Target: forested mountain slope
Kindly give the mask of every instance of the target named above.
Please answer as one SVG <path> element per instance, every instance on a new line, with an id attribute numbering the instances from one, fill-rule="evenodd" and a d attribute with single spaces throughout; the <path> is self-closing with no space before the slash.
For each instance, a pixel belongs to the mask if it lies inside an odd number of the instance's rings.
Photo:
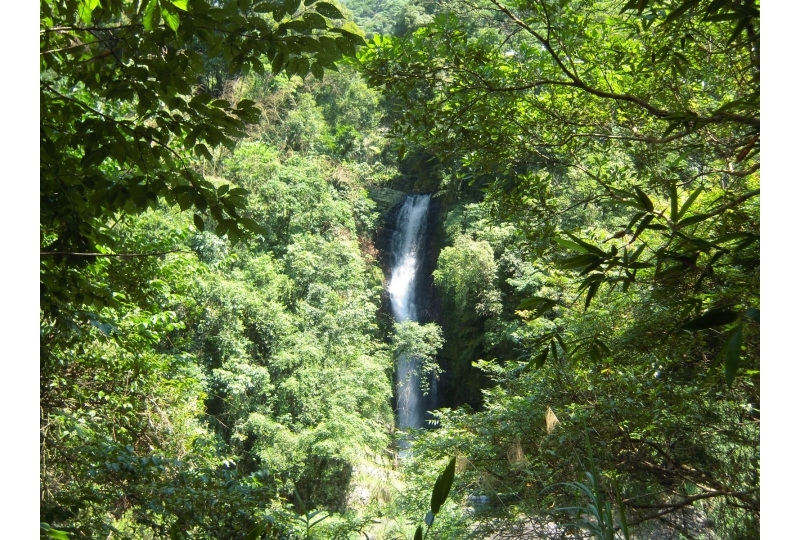
<path id="1" fill-rule="evenodd" d="M 41 535 L 50 538 L 656 538 L 756 538 L 759 534 L 759 91 L 759 3 L 751 0 L 440 2 L 177 0 L 44 0 L 40 6 Z M 389 315 L 385 248 L 392 206 L 408 193 L 433 193 L 432 237 L 428 325 L 395 325 Z M 439 410 L 398 459 L 394 361 L 411 353 L 434 378 Z"/>
<path id="2" fill-rule="evenodd" d="M 447 342 L 497 383 L 483 394 L 483 411 L 441 410 L 441 428 L 422 440 L 414 458 L 424 461 L 446 454 L 462 456 L 464 471 L 458 478 L 465 493 L 481 493 L 499 506 L 478 520 L 482 534 L 518 534 L 553 517 L 544 509 L 586 504 L 570 497 L 575 485 L 555 485 L 568 480 L 582 481 L 590 444 L 597 468 L 586 487 L 593 497 L 613 501 L 616 516 L 595 516 L 598 534 L 609 534 L 625 511 L 628 525 L 666 518 L 679 533 L 747 539 L 758 535 L 759 317 L 759 116 L 758 4 L 725 2 L 490 2 L 438 2 L 435 20 L 408 37 L 375 39 L 361 54 L 365 76 L 390 96 L 394 132 L 410 151 L 422 148 L 440 159 L 446 193 L 457 193 L 465 186 L 479 187 L 485 196 L 451 211 L 444 226 L 452 244 L 442 251 L 434 278 L 450 304 L 442 319 Z"/>

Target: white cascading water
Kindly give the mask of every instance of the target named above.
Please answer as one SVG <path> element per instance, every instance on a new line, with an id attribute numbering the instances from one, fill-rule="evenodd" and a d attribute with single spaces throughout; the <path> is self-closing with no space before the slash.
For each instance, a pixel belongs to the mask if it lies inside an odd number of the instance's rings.
<path id="1" fill-rule="evenodd" d="M 391 242 L 392 258 L 391 276 L 388 287 L 393 315 L 396 322 L 417 321 L 416 287 L 420 263 L 422 258 L 427 217 L 430 200 L 430 195 L 408 195 L 398 214 Z M 403 355 L 398 359 L 397 372 L 397 382 L 398 428 L 421 428 L 423 423 L 422 394 L 420 389 L 417 360 L 413 356 Z"/>

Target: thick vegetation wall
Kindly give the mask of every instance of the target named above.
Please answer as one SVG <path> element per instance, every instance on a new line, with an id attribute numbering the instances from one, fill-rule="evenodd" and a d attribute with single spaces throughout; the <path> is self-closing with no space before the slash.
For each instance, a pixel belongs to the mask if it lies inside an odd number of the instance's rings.
<path id="1" fill-rule="evenodd" d="M 288 539 L 429 538 L 756 538 L 760 529 L 760 232 L 759 3 L 754 1 L 642 0 L 373 2 L 150 0 L 146 2 L 46 0 L 40 4 L 41 111 L 40 248 L 41 535 L 51 538 Z M 397 206 L 408 193 L 432 193 L 418 297 L 422 299 L 418 324 L 394 324 L 387 308 L 388 246 Z M 437 383 L 430 428 L 413 434 L 400 459 L 393 398 L 396 358 L 415 355 L 426 393 Z"/>

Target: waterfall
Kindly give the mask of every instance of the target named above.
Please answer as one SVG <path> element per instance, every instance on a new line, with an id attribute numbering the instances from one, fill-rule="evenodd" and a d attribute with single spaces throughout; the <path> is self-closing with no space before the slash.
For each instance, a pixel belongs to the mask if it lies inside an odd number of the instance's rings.
<path id="1" fill-rule="evenodd" d="M 408 195 L 398 213 L 391 242 L 391 275 L 388 287 L 392 312 L 396 322 L 418 321 L 416 290 L 418 282 L 418 275 L 425 248 L 424 243 L 430 195 Z M 423 397 L 419 386 L 418 362 L 413 356 L 403 355 L 397 360 L 397 390 L 398 424 L 399 429 L 423 427 Z"/>

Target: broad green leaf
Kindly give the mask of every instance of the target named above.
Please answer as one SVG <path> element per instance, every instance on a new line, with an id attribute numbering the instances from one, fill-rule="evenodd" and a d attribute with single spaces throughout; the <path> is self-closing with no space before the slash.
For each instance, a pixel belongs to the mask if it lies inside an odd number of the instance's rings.
<path id="1" fill-rule="evenodd" d="M 179 27 L 179 15 L 173 11 L 165 5 L 161 10 L 161 14 L 167 24 L 176 34 Z"/>
<path id="2" fill-rule="evenodd" d="M 303 21 L 308 24 L 310 28 L 315 28 L 326 29 L 328 26 L 328 22 L 325 18 L 320 15 L 312 12 L 308 12 L 303 15 Z"/>
<path id="3" fill-rule="evenodd" d="M 276 2 L 272 1 L 265 2 L 260 2 L 253 6 L 252 10 L 257 13 L 265 13 L 273 11 L 276 9 Z"/>
<path id="4" fill-rule="evenodd" d="M 200 215 L 196 214 L 194 214 L 193 218 L 196 228 L 202 233 L 205 229 L 205 225 L 204 221 Z"/>
<path id="5" fill-rule="evenodd" d="M 336 44 L 338 49 L 343 55 L 348 57 L 352 57 L 356 55 L 356 51 L 355 46 L 352 42 L 344 38 L 340 38 L 336 40 Z"/>
<path id="6" fill-rule="evenodd" d="M 324 70 L 322 66 L 317 62 L 316 62 L 310 66 L 310 70 L 314 77 L 318 79 L 319 80 L 323 80 L 324 74 Z"/>
<path id="7" fill-rule="evenodd" d="M 454 480 L 456 460 L 454 456 L 437 479 L 433 489 L 430 504 L 431 511 L 434 515 L 438 513 L 442 505 L 446 500 L 452 486 Z"/>
<path id="8" fill-rule="evenodd" d="M 79 16 L 82 22 L 87 24 L 91 23 L 92 16 L 93 10 L 100 4 L 99 0 L 83 0 L 79 8 Z"/>
<path id="9" fill-rule="evenodd" d="M 150 31 L 157 26 L 160 20 L 160 14 L 161 10 L 158 8 L 159 0 L 149 0 L 143 16 L 143 25 L 146 30 Z"/>
<path id="10" fill-rule="evenodd" d="M 188 11 L 188 0 L 170 0 L 173 5 L 179 9 L 183 11 Z"/>
<path id="11" fill-rule="evenodd" d="M 414 537 L 414 540 L 423 540 L 423 528 L 420 524 L 416 530 Z"/>
<path id="12" fill-rule="evenodd" d="M 287 14 L 291 15 L 295 13 L 301 4 L 301 0 L 284 0 L 284 4 L 285 8 Z"/>
<path id="13" fill-rule="evenodd" d="M 322 15 L 334 19 L 343 19 L 344 17 L 338 8 L 332 4 L 325 2 L 319 2 L 315 4 L 315 10 Z"/>
<path id="14" fill-rule="evenodd" d="M 739 318 L 739 314 L 734 311 L 723 309 L 712 309 L 697 317 L 681 325 L 681 329 L 692 331 L 696 331 L 729 324 L 735 321 Z"/>
<path id="15" fill-rule="evenodd" d="M 213 162 L 213 157 L 206 145 L 202 143 L 195 144 L 194 150 L 195 154 L 199 157 L 205 157 L 209 161 Z"/>
<path id="16" fill-rule="evenodd" d="M 281 51 L 276 54 L 271 63 L 271 66 L 273 74 L 278 74 L 284 65 L 285 55 L 283 51 Z"/>
<path id="17" fill-rule="evenodd" d="M 755 308 L 749 308 L 745 311 L 745 315 L 752 320 L 757 323 L 760 323 L 760 310 Z"/>

